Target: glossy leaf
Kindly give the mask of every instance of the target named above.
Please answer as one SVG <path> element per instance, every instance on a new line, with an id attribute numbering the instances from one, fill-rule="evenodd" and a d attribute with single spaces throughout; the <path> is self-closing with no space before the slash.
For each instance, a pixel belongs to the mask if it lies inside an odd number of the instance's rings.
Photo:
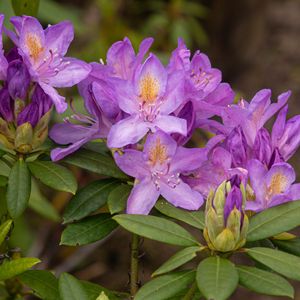
<path id="1" fill-rule="evenodd" d="M 29 168 L 33 175 L 46 185 L 56 190 L 68 192 L 75 194 L 77 189 L 77 183 L 73 173 L 66 168 L 62 166 L 52 162 L 48 161 L 35 161 L 28 164 Z"/>
<path id="2" fill-rule="evenodd" d="M 111 213 L 112 214 L 118 213 L 125 210 L 126 206 L 126 203 L 132 188 L 131 186 L 125 184 L 121 184 L 123 185 L 120 185 L 110 192 L 110 193 L 108 197 L 108 206 L 109 210 Z"/>
<path id="3" fill-rule="evenodd" d="M 275 240 L 277 239 L 272 240 L 272 243 L 278 247 L 280 249 L 285 251 L 286 252 L 293 254 L 297 256 L 300 256 L 300 238 L 294 238 L 296 239 L 286 240 Z"/>
<path id="4" fill-rule="evenodd" d="M 20 216 L 23 213 L 27 206 L 30 195 L 31 185 L 31 176 L 26 164 L 23 160 L 18 160 L 13 166 L 10 172 L 9 176 L 7 194 L 7 208 L 11 217 L 16 218 Z"/>
<path id="5" fill-rule="evenodd" d="M 66 208 L 64 214 L 63 219 L 64 217 L 64 223 L 66 223 L 82 219 L 98 209 L 106 203 L 108 199 L 110 193 L 117 185 L 117 181 L 113 179 L 106 179 L 95 181 L 89 184 L 77 192 L 75 196 L 71 199 Z"/>
<path id="6" fill-rule="evenodd" d="M 101 154 L 96 152 L 85 149 L 80 149 L 80 150 L 64 159 L 65 162 L 90 171 L 99 174 L 116 178 L 125 179 L 129 177 L 121 171 L 117 166 L 112 158 L 106 155 Z"/>
<path id="7" fill-rule="evenodd" d="M 12 4 L 15 14 L 21 16 L 21 15 L 36 16 L 38 12 L 40 0 L 12 0 Z"/>
<path id="8" fill-rule="evenodd" d="M 197 240 L 187 231 L 183 228 L 177 224 L 171 221 L 161 218 L 155 216 L 143 215 L 128 215 L 124 214 L 122 215 L 118 215 L 113 217 L 120 225 L 129 231 L 148 238 L 170 244 L 184 246 L 193 246 L 199 244 Z"/>
<path id="9" fill-rule="evenodd" d="M 0 247 L 1 245 L 4 241 L 6 237 L 10 231 L 10 230 L 12 226 L 13 222 L 12 220 L 9 220 L 5 221 L 2 225 L 1 223 L 0 230 Z"/>
<path id="10" fill-rule="evenodd" d="M 152 299 L 159 300 L 172 299 L 172 297 L 181 291 L 186 289 L 195 279 L 195 271 L 181 271 L 183 272 L 178 272 L 166 275 L 161 276 L 152 280 L 147 283 L 139 290 L 134 299 L 137 300 L 154 300 Z"/>
<path id="11" fill-rule="evenodd" d="M 88 300 L 88 297 L 80 281 L 78 280 L 73 276 L 69 274 L 66 273 L 62 273 L 59 279 L 59 292 L 61 300 Z"/>
<path id="12" fill-rule="evenodd" d="M 20 259 L 11 260 L 7 260 L 0 265 L 0 281 L 3 281 L 14 277 L 26 271 L 32 267 L 40 262 L 40 260 L 36 258 L 18 258 Z"/>
<path id="13" fill-rule="evenodd" d="M 286 296 L 292 298 L 294 297 L 294 290 L 290 283 L 279 275 L 269 272 L 257 268 L 246 266 L 238 266 L 239 279 L 239 283 L 243 286 L 255 292 L 262 294 L 277 296 Z"/>
<path id="14" fill-rule="evenodd" d="M 182 250 L 178 252 L 174 255 L 168 260 L 152 274 L 152 276 L 156 276 L 165 273 L 169 272 L 175 269 L 191 260 L 195 257 L 197 252 L 200 251 L 200 247 L 194 246 L 193 247 L 189 247 Z"/>
<path id="15" fill-rule="evenodd" d="M 32 289 L 36 295 L 42 299 L 47 300 L 59 300 L 58 282 L 57 278 L 50 272 L 49 271 L 41 270 L 30 270 L 25 272 L 18 276 L 22 283 L 26 285 Z"/>
<path id="16" fill-rule="evenodd" d="M 247 241 L 253 241 L 262 239 L 270 237 L 280 233 L 286 231 L 290 230 L 300 225 L 300 217 L 299 219 L 300 211 L 300 201 L 287 202 L 288 203 L 273 207 L 259 213 L 251 218 L 248 232 L 247 237 Z"/>
<path id="17" fill-rule="evenodd" d="M 278 250 L 267 248 L 260 247 L 251 248 L 246 250 L 248 255 L 255 260 L 263 264 L 277 272 L 291 279 L 300 280 L 300 258 L 296 256 Z"/>
<path id="18" fill-rule="evenodd" d="M 103 213 L 86 218 L 78 222 L 68 225 L 62 234 L 61 241 L 61 245 L 68 245 L 70 246 L 83 245 L 95 242 L 104 238 L 115 229 L 119 225 L 115 221 L 111 219 L 111 215 Z"/>
<path id="19" fill-rule="evenodd" d="M 208 299 L 221 300 L 227 300 L 237 287 L 238 283 L 238 273 L 235 267 L 229 260 L 216 256 L 207 258 L 198 265 L 196 279 L 197 277 L 197 282 L 200 292 Z"/>
<path id="20" fill-rule="evenodd" d="M 199 229 L 203 229 L 205 226 L 205 221 L 204 212 L 202 211 L 191 212 L 181 209 L 177 208 L 170 204 L 165 200 L 160 199 L 156 204 L 155 207 L 158 210 L 163 214 L 175 219 L 178 220 L 182 221 L 194 227 Z"/>

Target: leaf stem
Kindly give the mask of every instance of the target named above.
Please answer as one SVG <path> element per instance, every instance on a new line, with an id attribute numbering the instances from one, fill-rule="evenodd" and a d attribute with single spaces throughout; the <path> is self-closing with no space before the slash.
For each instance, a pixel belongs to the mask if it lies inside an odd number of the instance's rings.
<path id="1" fill-rule="evenodd" d="M 189 300 L 193 299 L 194 296 L 197 290 L 197 287 L 196 280 L 191 286 L 187 293 L 184 297 L 183 300 Z"/>
<path id="2" fill-rule="evenodd" d="M 139 270 L 138 272 L 139 266 L 139 241 L 140 239 L 138 235 L 134 234 L 132 235 L 131 250 L 131 263 L 130 282 L 130 292 L 132 300 L 137 292 L 139 287 L 139 281 L 138 276 Z"/>

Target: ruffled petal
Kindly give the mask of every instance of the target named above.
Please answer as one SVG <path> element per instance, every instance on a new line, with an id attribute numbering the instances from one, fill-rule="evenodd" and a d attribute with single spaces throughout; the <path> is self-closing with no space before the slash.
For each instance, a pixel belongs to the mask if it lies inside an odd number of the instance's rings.
<path id="1" fill-rule="evenodd" d="M 153 123 L 153 125 L 157 127 L 163 131 L 167 133 L 178 133 L 185 136 L 187 135 L 187 121 L 174 116 L 161 115 L 156 118 L 156 119 Z"/>

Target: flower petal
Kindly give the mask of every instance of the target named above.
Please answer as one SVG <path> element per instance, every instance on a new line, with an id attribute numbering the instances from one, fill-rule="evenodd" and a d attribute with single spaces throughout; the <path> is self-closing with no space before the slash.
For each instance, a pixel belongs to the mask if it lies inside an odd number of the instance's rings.
<path id="1" fill-rule="evenodd" d="M 140 120 L 138 116 L 132 116 L 127 118 L 120 121 L 111 127 L 111 129 L 108 135 L 107 143 L 108 147 L 113 148 L 119 148 L 131 144 L 137 143 L 140 139 L 144 137 L 149 130 L 149 128 L 146 123 Z"/>
<path id="2" fill-rule="evenodd" d="M 174 206 L 183 208 L 189 210 L 197 210 L 200 208 L 204 201 L 202 196 L 200 193 L 193 190 L 191 188 L 189 185 L 180 180 L 179 184 L 175 187 L 171 187 L 167 184 L 162 182 L 160 184 L 160 188 L 161 194 L 166 200 L 174 205 Z"/>
<path id="3" fill-rule="evenodd" d="M 142 180 L 139 184 L 135 185 L 128 199 L 127 204 L 127 213 L 130 214 L 141 214 L 148 215 L 151 210 L 155 204 L 159 196 L 159 192 L 151 180 L 147 178 L 147 179 Z"/>
<path id="4" fill-rule="evenodd" d="M 73 153 L 77 150 L 84 144 L 87 142 L 86 139 L 81 139 L 75 143 L 65 148 L 56 148 L 51 151 L 51 157 L 52 161 L 56 161 L 60 160 L 69 155 Z"/>
<path id="5" fill-rule="evenodd" d="M 163 131 L 167 133 L 178 133 L 182 135 L 186 136 L 187 132 L 187 121 L 174 116 L 161 115 L 156 118 L 156 119 L 153 123 L 154 126 L 156 126 Z"/>

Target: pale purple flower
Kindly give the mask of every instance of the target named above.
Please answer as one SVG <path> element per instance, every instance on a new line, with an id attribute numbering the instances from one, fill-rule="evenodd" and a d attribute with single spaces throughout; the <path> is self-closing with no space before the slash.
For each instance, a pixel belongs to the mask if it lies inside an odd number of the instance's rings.
<path id="1" fill-rule="evenodd" d="M 70 87 L 76 84 L 85 78 L 90 73 L 90 66 L 85 62 L 72 58 L 64 57 L 74 36 L 73 25 L 67 21 L 51 26 L 44 30 L 38 20 L 32 17 L 26 16 L 22 17 L 12 17 L 11 21 L 15 28 L 16 34 L 12 32 L 7 32 L 18 48 L 19 53 L 22 57 L 28 69 L 33 81 L 39 84 L 46 94 L 50 96 L 58 112 L 60 113 L 66 110 L 67 106 L 65 98 L 58 94 L 55 88 Z"/>
<path id="2" fill-rule="evenodd" d="M 170 115 L 183 103 L 183 73 L 179 72 L 167 73 L 164 67 L 155 55 L 151 54 L 147 60 L 136 71 L 133 80 L 121 82 L 115 87 L 117 93 L 119 108 L 130 116 L 113 125 L 108 135 L 108 139 L 107 143 L 110 148 L 119 148 L 127 145 L 136 143 L 150 131 L 155 132 L 158 128 L 168 133 L 179 133 L 183 135 L 187 135 L 187 124 L 185 120 Z"/>
<path id="3" fill-rule="evenodd" d="M 268 170 L 266 166 L 256 159 L 254 159 L 249 161 L 248 166 L 250 184 L 254 192 L 255 200 L 248 200 L 246 204 L 246 210 L 260 211 L 286 202 L 300 199 L 300 184 L 293 184 L 296 178 L 294 169 L 289 164 L 282 162 L 273 164 L 269 170 Z"/>
<path id="4" fill-rule="evenodd" d="M 115 160 L 119 167 L 126 173 L 131 176 L 136 178 L 136 183 L 128 199 L 127 206 L 127 213 L 132 214 L 148 214 L 154 205 L 160 195 L 175 206 L 184 208 L 190 210 L 196 210 L 204 203 L 201 194 L 191 189 L 189 185 L 182 181 L 180 174 L 187 172 L 191 172 L 201 164 L 203 159 L 203 149 L 199 149 L 178 147 L 176 142 L 167 134 L 161 131 L 157 131 L 156 133 L 148 135 L 143 152 L 131 149 L 126 149 L 122 155 L 115 153 Z"/>
<path id="5" fill-rule="evenodd" d="M 6 72 L 8 64 L 4 54 L 3 46 L 2 35 L 3 23 L 4 19 L 4 15 L 2 14 L 0 14 L 0 81 L 6 79 Z"/>

